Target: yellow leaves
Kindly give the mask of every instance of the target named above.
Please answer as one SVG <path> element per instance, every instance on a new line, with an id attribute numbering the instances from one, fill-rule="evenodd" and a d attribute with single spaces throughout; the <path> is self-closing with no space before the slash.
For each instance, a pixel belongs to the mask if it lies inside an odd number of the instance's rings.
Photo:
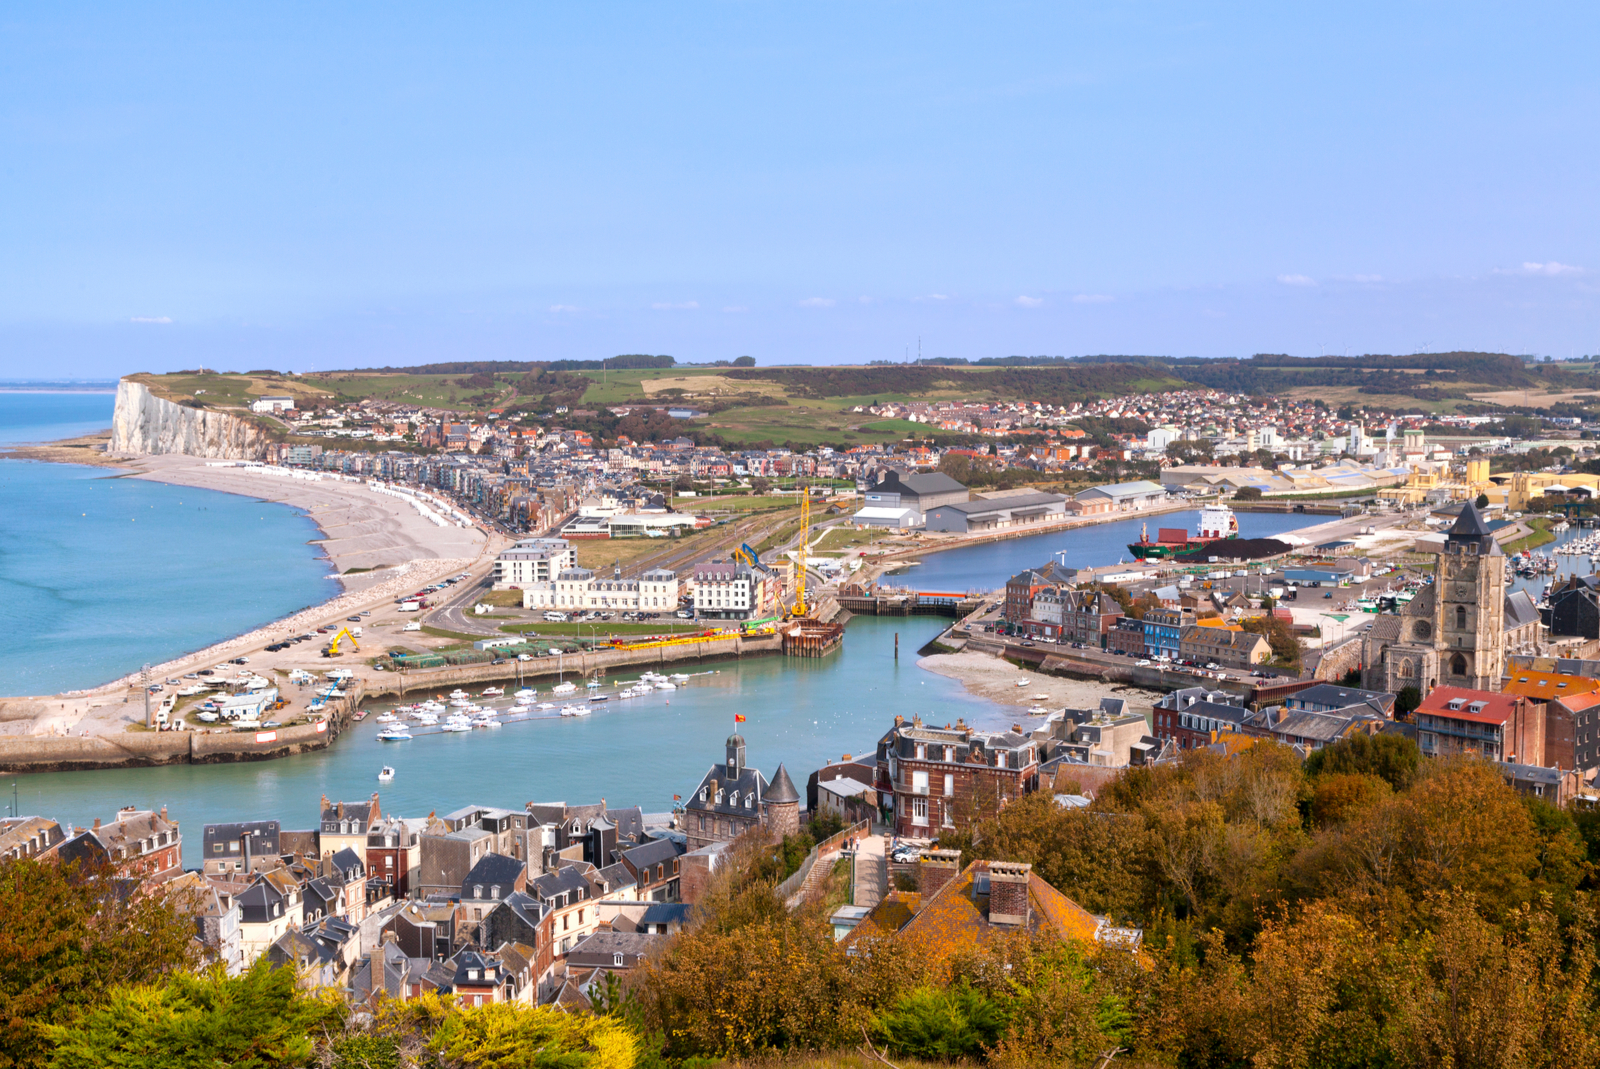
<path id="1" fill-rule="evenodd" d="M 632 1069 L 638 1054 L 636 1037 L 619 1021 L 612 1018 L 566 1013 L 551 1007 L 529 1007 L 514 1003 L 497 1003 L 466 1009 L 449 1007 L 428 1045 L 431 1051 L 475 1069 Z"/>

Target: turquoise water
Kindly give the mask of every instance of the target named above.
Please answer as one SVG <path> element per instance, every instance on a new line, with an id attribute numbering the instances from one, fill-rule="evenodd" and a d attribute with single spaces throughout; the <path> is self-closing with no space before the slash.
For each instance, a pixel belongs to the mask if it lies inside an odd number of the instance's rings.
<path id="1" fill-rule="evenodd" d="M 320 534 L 313 521 L 297 509 L 229 494 L 120 478 L 110 469 L 0 459 L 0 603 L 6 607 L 7 636 L 0 648 L 0 695 L 39 694 L 91 687 L 259 626 L 338 593 L 326 561 L 309 541 Z M 110 420 L 110 395 L 0 394 L 0 437 L 14 442 L 49 440 L 106 427 Z"/>

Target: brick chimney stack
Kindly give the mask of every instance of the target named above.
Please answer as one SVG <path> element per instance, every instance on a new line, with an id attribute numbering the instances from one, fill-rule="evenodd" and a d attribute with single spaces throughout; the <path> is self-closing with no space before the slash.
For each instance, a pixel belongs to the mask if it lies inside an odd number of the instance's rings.
<path id="1" fill-rule="evenodd" d="M 990 888 L 989 919 L 992 924 L 1022 925 L 1028 921 L 1029 903 L 1028 891 L 1031 868 L 1029 863 L 989 862 Z"/>
<path id="2" fill-rule="evenodd" d="M 922 856 L 918 865 L 918 878 L 920 894 L 919 906 L 928 902 L 932 896 L 959 874 L 960 860 L 960 851 L 946 849 L 926 851 Z"/>

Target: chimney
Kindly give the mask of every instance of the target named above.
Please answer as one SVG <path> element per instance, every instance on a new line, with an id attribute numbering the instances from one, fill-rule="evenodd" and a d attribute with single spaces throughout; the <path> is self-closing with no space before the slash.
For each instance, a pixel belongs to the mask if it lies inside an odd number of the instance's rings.
<path id="1" fill-rule="evenodd" d="M 93 822 L 92 829 L 96 831 L 100 830 L 101 823 L 100 818 L 96 817 Z"/>
<path id="2" fill-rule="evenodd" d="M 336 808 L 336 813 L 338 818 L 342 820 L 345 816 L 345 807 L 343 802 L 338 802 Z"/>
<path id="3" fill-rule="evenodd" d="M 248 875 L 252 870 L 251 841 L 251 836 L 247 833 L 241 837 L 242 841 L 242 847 L 243 869 L 244 873 Z"/>
<path id="4" fill-rule="evenodd" d="M 989 862 L 990 893 L 989 908 L 989 920 L 991 924 L 1021 925 L 1027 923 L 1029 910 L 1028 892 L 1031 863 Z"/>
<path id="5" fill-rule="evenodd" d="M 160 815 L 163 820 L 167 820 L 167 808 L 164 804 L 160 810 Z"/>
<path id="6" fill-rule="evenodd" d="M 958 874 L 960 867 L 960 851 L 939 849 L 925 852 L 918 863 L 918 879 L 920 894 L 919 908 Z"/>

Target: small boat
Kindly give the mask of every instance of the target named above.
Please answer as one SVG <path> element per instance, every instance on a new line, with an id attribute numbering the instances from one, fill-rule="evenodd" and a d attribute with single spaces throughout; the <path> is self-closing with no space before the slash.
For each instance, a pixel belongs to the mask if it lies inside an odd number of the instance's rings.
<path id="1" fill-rule="evenodd" d="M 536 690 L 532 688 L 523 688 L 515 692 L 514 697 L 518 699 L 530 699 L 536 696 Z"/>
<path id="2" fill-rule="evenodd" d="M 486 688 L 480 693 L 480 697 L 494 697 L 503 696 L 504 692 L 504 688 L 491 686 Z"/>
<path id="3" fill-rule="evenodd" d="M 378 774 L 377 778 L 380 783 L 385 783 L 392 782 L 395 777 L 395 770 L 390 766 L 383 766 Z"/>
<path id="4" fill-rule="evenodd" d="M 1028 708 L 1027 713 L 1032 716 L 1048 716 L 1049 710 L 1039 705 L 1035 705 Z"/>
<path id="5" fill-rule="evenodd" d="M 574 694 L 578 689 L 575 683 L 568 682 L 563 682 L 554 687 L 551 693 L 555 696 L 564 696 Z"/>
<path id="6" fill-rule="evenodd" d="M 218 713 L 210 711 L 202 711 L 195 714 L 196 718 L 206 723 L 214 723 L 220 718 Z"/>
<path id="7" fill-rule="evenodd" d="M 590 714 L 590 710 L 585 707 L 572 705 L 568 704 L 562 708 L 560 714 L 563 717 L 575 717 L 586 716 Z"/>
<path id="8" fill-rule="evenodd" d="M 1020 687 L 1026 687 L 1031 685 L 1031 680 L 1025 679 L 1016 681 L 1015 686 Z"/>
<path id="9" fill-rule="evenodd" d="M 441 731 L 454 733 L 463 732 L 470 732 L 472 728 L 471 720 L 451 718 L 445 721 L 440 727 Z"/>
<path id="10" fill-rule="evenodd" d="M 593 695 L 588 698 L 589 703 L 602 703 L 610 700 L 610 696 L 606 695 Z"/>
<path id="11" fill-rule="evenodd" d="M 539 703 L 536 707 L 540 710 L 551 710 L 557 707 L 551 703 Z"/>
<path id="12" fill-rule="evenodd" d="M 395 723 L 400 719 L 391 712 L 384 712 L 379 714 L 374 718 L 376 723 Z"/>
<path id="13" fill-rule="evenodd" d="M 1050 700 L 1050 695 L 1042 693 L 1031 695 L 1033 701 L 1037 702 Z"/>
<path id="14" fill-rule="evenodd" d="M 466 692 L 458 688 L 452 691 L 449 696 L 452 699 L 463 699 L 468 697 Z"/>
<path id="15" fill-rule="evenodd" d="M 601 688 L 603 684 L 598 680 L 590 680 L 586 685 L 587 689 L 593 690 Z"/>
<path id="16" fill-rule="evenodd" d="M 662 681 L 655 684 L 655 689 L 663 691 L 674 691 L 678 688 L 676 684 L 666 681 Z"/>
<path id="17" fill-rule="evenodd" d="M 671 680 L 678 682 L 688 681 L 691 678 L 688 674 L 677 673 L 670 676 Z"/>
<path id="18" fill-rule="evenodd" d="M 381 741 L 407 741 L 414 737 L 403 726 L 395 725 L 386 728 L 377 734 L 376 738 Z"/>

